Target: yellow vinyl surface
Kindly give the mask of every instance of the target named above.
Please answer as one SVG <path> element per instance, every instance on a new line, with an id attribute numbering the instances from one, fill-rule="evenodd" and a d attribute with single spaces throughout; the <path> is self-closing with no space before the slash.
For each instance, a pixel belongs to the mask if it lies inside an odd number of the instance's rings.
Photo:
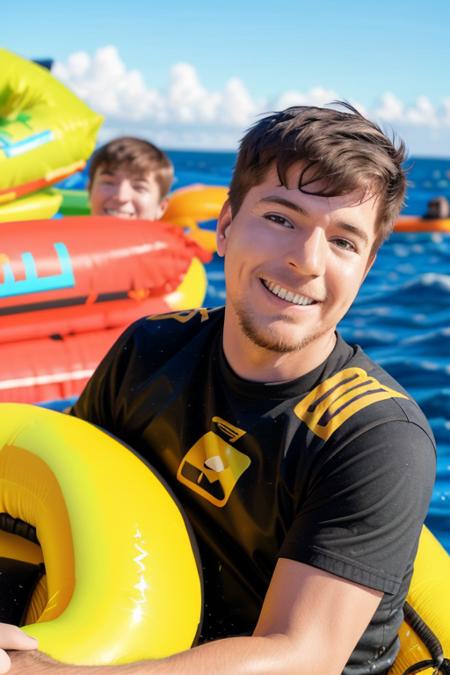
<path id="1" fill-rule="evenodd" d="M 61 413 L 29 405 L 0 403 L 0 510 L 35 526 L 47 572 L 48 600 L 36 623 L 25 627 L 28 633 L 38 638 L 40 650 L 62 662 L 78 664 L 109 664 L 164 657 L 191 647 L 201 620 L 202 594 L 198 563 L 183 515 L 169 492 L 148 466 L 115 439 L 88 423 Z M 0 532 L 0 550 L 7 551 L 10 536 Z M 23 551 L 24 559 L 36 554 Z M 17 554 L 15 543 L 11 548 Z"/>
<path id="2" fill-rule="evenodd" d="M 94 112 L 60 81 L 46 69 L 5 49 L 0 49 L 0 188 L 2 202 L 14 200 L 16 196 L 15 187 L 30 185 L 25 191 L 31 192 L 39 188 L 32 186 L 37 181 L 49 184 L 82 167 L 94 149 L 97 132 L 104 118 Z"/>
<path id="3" fill-rule="evenodd" d="M 49 188 L 0 205 L 0 222 L 12 222 L 28 220 L 46 219 L 50 219 L 57 213 L 62 201 L 62 195 L 55 189 Z"/>
<path id="4" fill-rule="evenodd" d="M 425 526 L 422 531 L 412 579 L 407 600 L 440 641 L 446 658 L 450 658 L 450 620 L 449 616 L 450 600 L 450 557 L 441 545 Z M 401 647 L 400 652 L 389 674 L 396 675 L 402 675 L 407 668 L 414 664 L 431 658 L 430 653 L 417 634 L 407 623 L 403 622 L 399 631 Z M 430 675 L 434 672 L 433 667 L 420 672 L 421 674 Z"/>

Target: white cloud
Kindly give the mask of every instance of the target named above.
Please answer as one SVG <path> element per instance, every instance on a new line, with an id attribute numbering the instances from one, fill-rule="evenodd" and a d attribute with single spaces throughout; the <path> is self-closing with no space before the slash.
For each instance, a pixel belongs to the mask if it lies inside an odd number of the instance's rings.
<path id="1" fill-rule="evenodd" d="M 259 114 L 295 105 L 323 105 L 343 97 L 339 92 L 319 86 L 306 91 L 290 90 L 258 99 L 252 97 L 241 78 L 233 77 L 220 90 L 212 91 L 204 86 L 195 67 L 188 63 L 177 63 L 170 68 L 167 88 L 159 90 L 146 83 L 141 71 L 127 68 L 115 46 L 100 47 L 93 55 L 83 52 L 72 53 L 65 63 L 56 63 L 52 72 L 95 110 L 105 116 L 106 120 L 99 139 L 104 140 L 120 133 L 145 134 L 164 147 L 235 148 L 239 137 L 256 119 Z M 440 132 L 445 139 L 450 138 L 450 97 L 444 99 L 439 109 L 424 95 L 419 96 L 413 104 L 402 102 L 393 92 L 384 92 L 371 111 L 355 100 L 350 101 L 358 110 L 381 123 L 392 125 L 405 139 L 411 150 L 416 151 L 409 139 L 415 144 L 420 130 L 424 138 L 429 139 L 434 151 L 441 147 L 440 155 L 446 150 L 435 140 Z M 450 147 L 446 141 L 447 154 L 450 154 Z"/>
<path id="2" fill-rule="evenodd" d="M 390 92 L 387 92 L 382 95 L 380 105 L 375 111 L 376 117 L 381 120 L 391 122 L 397 122 L 402 120 L 404 116 L 404 105 L 395 95 Z"/>
<path id="3" fill-rule="evenodd" d="M 306 92 L 290 90 L 280 95 L 275 102 L 274 109 L 279 110 L 292 106 L 311 105 L 318 106 L 322 106 L 334 100 L 338 99 L 338 94 L 333 90 L 327 89 L 320 87 L 316 87 Z"/>
<path id="4" fill-rule="evenodd" d="M 56 63 L 52 72 L 94 109 L 114 122 L 118 120 L 149 123 L 188 126 L 220 124 L 229 127 L 243 127 L 249 123 L 256 112 L 255 105 L 241 80 L 234 78 L 227 82 L 222 92 L 210 92 L 203 86 L 194 67 L 187 63 L 177 63 L 170 69 L 168 90 L 162 92 L 147 86 L 140 71 L 127 69 L 115 46 L 107 46 L 97 50 L 93 57 L 84 52 L 73 53 L 65 63 Z"/>
<path id="5" fill-rule="evenodd" d="M 394 122 L 404 124 L 410 124 L 416 126 L 437 127 L 446 123 L 445 116 L 440 115 L 429 99 L 425 96 L 419 96 L 414 105 L 407 106 L 401 101 L 391 92 L 387 92 L 382 95 L 380 105 L 374 112 L 375 116 L 380 119 L 391 123 Z"/>
<path id="6" fill-rule="evenodd" d="M 444 122 L 445 124 L 450 126 L 450 97 L 446 98 L 444 98 L 443 103 L 444 118 Z"/>
<path id="7" fill-rule="evenodd" d="M 174 114 L 174 119 L 182 123 L 209 122 L 214 119 L 218 99 L 217 94 L 212 93 L 210 96 L 207 91 L 202 85 L 195 69 L 192 65 L 185 63 L 179 63 L 172 67 L 170 74 L 170 86 L 166 98 L 166 109 Z"/>
<path id="8" fill-rule="evenodd" d="M 407 121 L 408 121 L 415 125 L 421 125 L 434 127 L 439 126 L 439 122 L 436 111 L 432 104 L 426 96 L 419 96 L 415 106 L 407 109 L 406 111 Z"/>
<path id="9" fill-rule="evenodd" d="M 259 111 L 258 105 L 250 96 L 241 80 L 237 78 L 232 78 L 226 85 L 223 93 L 221 97 L 219 117 L 223 124 L 240 128 L 244 128 L 253 120 Z"/>
<path id="10" fill-rule="evenodd" d="M 66 64 L 56 63 L 52 72 L 65 83 L 94 109 L 105 116 L 138 120 L 147 115 L 157 118 L 162 106 L 162 99 L 158 91 L 147 88 L 140 72 L 136 70 L 127 70 L 115 46 L 107 46 L 97 50 L 93 57 L 84 52 L 78 52 L 70 56 Z"/>

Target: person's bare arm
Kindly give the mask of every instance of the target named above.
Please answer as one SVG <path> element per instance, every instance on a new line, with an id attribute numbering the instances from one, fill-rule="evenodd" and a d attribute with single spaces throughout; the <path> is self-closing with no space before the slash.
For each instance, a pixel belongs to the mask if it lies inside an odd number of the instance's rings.
<path id="1" fill-rule="evenodd" d="M 177 673 L 184 675 L 251 675 L 340 675 L 359 638 L 370 621 L 382 597 L 382 593 L 358 585 L 310 566 L 287 559 L 280 559 L 277 565 L 253 636 L 228 638 L 208 643 L 162 660 L 137 663 L 124 666 L 83 668 L 57 664 L 39 656 L 20 654 L 14 660 L 15 667 L 10 673 L 46 673 L 58 675 L 110 675 L 173 675 Z"/>

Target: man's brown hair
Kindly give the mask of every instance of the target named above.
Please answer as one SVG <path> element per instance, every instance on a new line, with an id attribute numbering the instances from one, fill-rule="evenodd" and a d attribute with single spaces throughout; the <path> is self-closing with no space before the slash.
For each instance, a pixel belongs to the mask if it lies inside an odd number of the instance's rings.
<path id="1" fill-rule="evenodd" d="M 388 237 L 403 204 L 406 187 L 406 176 L 402 164 L 405 159 L 405 147 L 402 141 L 395 145 L 377 125 L 366 118 L 347 102 L 336 101 L 331 104 L 344 109 L 301 106 L 270 114 L 252 126 L 242 139 L 229 191 L 229 198 L 233 216 L 237 213 L 248 191 L 262 182 L 271 166 L 275 165 L 281 184 L 286 186 L 287 173 L 292 165 L 301 162 L 302 166 L 298 181 L 298 189 L 305 193 L 328 197 L 343 195 L 362 188 L 366 196 L 376 196 L 378 201 L 377 233 L 374 250 Z M 317 191 L 307 188 L 318 181 L 322 185 Z"/>
<path id="2" fill-rule="evenodd" d="M 113 172 L 117 170 L 123 170 L 138 178 L 150 173 L 154 174 L 155 180 L 160 190 L 160 199 L 164 198 L 168 193 L 172 185 L 174 173 L 173 166 L 170 160 L 164 152 L 151 143 L 143 139 L 132 137 L 119 137 L 102 146 L 95 151 L 92 157 L 89 169 L 89 190 L 92 185 L 95 174 L 100 169 Z"/>

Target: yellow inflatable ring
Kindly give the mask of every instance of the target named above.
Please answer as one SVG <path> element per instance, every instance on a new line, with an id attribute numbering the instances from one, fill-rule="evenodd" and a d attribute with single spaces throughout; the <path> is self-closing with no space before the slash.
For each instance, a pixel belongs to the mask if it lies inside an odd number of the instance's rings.
<path id="1" fill-rule="evenodd" d="M 24 629 L 38 639 L 40 649 L 56 659 L 80 665 L 104 665 L 163 657 L 190 647 L 200 625 L 202 594 L 197 563 L 181 512 L 155 474 L 130 451 L 110 436 L 83 421 L 52 411 L 28 405 L 0 403 L 0 510 L 35 526 L 42 550 L 31 542 L 6 532 L 0 532 L 0 555 L 36 563 L 43 559 L 47 568 L 48 591 L 38 586 L 29 615 L 38 614 L 38 622 Z M 407 602 L 440 642 L 444 657 L 450 657 L 450 626 L 448 620 L 450 601 L 450 557 L 428 529 L 423 527 Z M 432 655 L 421 635 L 405 619 L 399 630 L 401 649 L 389 675 L 401 675 L 415 664 L 431 661 Z M 435 671 L 432 666 L 420 672 L 430 675 Z"/>
<path id="2" fill-rule="evenodd" d="M 0 203 L 6 203 L 27 194 L 41 189 L 84 167 L 85 161 L 93 152 L 97 133 L 103 118 L 92 110 L 46 69 L 5 49 L 0 50 Z"/>
<path id="3" fill-rule="evenodd" d="M 160 480 L 135 454 L 101 430 L 81 420 L 53 411 L 29 405 L 0 404 L 0 511 L 35 526 L 47 572 L 48 600 L 37 622 L 26 627 L 26 632 L 38 638 L 40 650 L 57 660 L 78 665 L 101 665 L 126 663 L 143 659 L 162 658 L 190 647 L 197 634 L 201 618 L 202 594 L 198 563 L 184 517 L 174 500 Z M 17 536 L 1 532 L 3 553 Z"/>
<path id="4" fill-rule="evenodd" d="M 193 307 L 201 307 L 204 300 L 207 288 L 207 276 L 205 268 L 198 258 L 193 258 L 191 263 L 180 285 L 172 292 L 164 296 L 164 300 L 172 310 L 181 311 L 187 310 Z"/>

